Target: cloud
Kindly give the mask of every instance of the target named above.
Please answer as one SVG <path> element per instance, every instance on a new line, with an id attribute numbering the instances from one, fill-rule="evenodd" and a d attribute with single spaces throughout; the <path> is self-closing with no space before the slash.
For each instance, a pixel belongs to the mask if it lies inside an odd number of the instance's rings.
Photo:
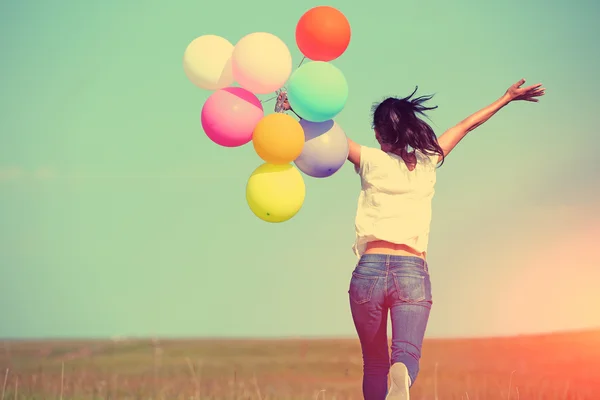
<path id="1" fill-rule="evenodd" d="M 25 172 L 22 168 L 14 166 L 0 166 L 0 182 L 8 181 L 12 181 L 22 179 L 25 174 Z"/>
<path id="2" fill-rule="evenodd" d="M 17 166 L 0 166 L 0 182 L 8 182 L 29 180 L 40 181 L 50 181 L 59 177 L 57 170 L 55 168 L 48 166 L 43 166 L 30 170 Z"/>
<path id="3" fill-rule="evenodd" d="M 246 179 L 252 169 L 248 169 L 245 176 L 221 168 L 211 169 L 199 164 L 180 164 L 157 170 L 142 171 L 128 170 L 119 170 L 91 171 L 83 169 L 59 170 L 49 165 L 32 168 L 26 168 L 18 166 L 0 165 L 0 184 L 11 182 L 49 182 L 59 180 L 71 183 L 102 181 L 137 180 L 177 180 L 210 181 L 242 177 Z"/>
<path id="4" fill-rule="evenodd" d="M 51 167 L 45 166 L 39 168 L 34 171 L 33 170 L 33 175 L 34 179 L 45 181 L 52 180 L 58 177 L 57 171 L 53 168 Z"/>

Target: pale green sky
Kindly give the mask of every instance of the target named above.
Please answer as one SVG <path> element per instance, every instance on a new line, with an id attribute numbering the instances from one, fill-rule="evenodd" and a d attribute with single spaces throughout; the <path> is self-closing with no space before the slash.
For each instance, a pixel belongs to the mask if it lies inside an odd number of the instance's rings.
<path id="1" fill-rule="evenodd" d="M 194 87 L 183 74 L 182 55 L 189 42 L 202 34 L 219 34 L 234 43 L 249 32 L 266 31 L 279 36 L 290 47 L 296 64 L 302 59 L 294 41 L 295 24 L 304 11 L 321 3 L 257 0 L 232 6 L 231 2 L 107 0 L 103 2 L 3 0 L 0 11 L 0 337 L 148 335 L 225 336 L 355 335 L 346 298 L 350 274 L 357 260 L 352 253 L 354 215 L 360 182 L 349 165 L 328 180 L 305 177 L 308 192 L 304 207 L 293 220 L 277 225 L 264 223 L 252 214 L 245 203 L 245 182 L 261 161 L 250 146 L 233 149 L 218 148 L 202 133 L 199 117 L 201 106 L 210 93 Z M 350 89 L 348 104 L 336 120 L 354 141 L 375 146 L 369 119 L 370 104 L 388 95 L 407 95 L 419 84 L 421 94 L 436 93 L 433 102 L 440 108 L 431 113 L 437 135 L 502 94 L 506 87 L 521 77 L 546 84 L 547 94 L 540 104 L 512 104 L 462 142 L 439 171 L 429 255 L 434 291 L 434 305 L 427 336 L 510 334 L 600 326 L 600 205 L 598 125 L 600 6 L 593 1 L 518 1 L 489 2 L 462 0 L 352 2 L 338 0 L 327 3 L 342 10 L 351 23 L 353 37 L 347 52 L 333 63 L 345 73 Z"/>

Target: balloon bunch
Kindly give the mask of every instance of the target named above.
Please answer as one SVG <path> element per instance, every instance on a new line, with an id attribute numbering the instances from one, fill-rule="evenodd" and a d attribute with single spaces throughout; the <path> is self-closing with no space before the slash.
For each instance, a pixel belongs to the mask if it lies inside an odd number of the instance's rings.
<path id="1" fill-rule="evenodd" d="M 218 145 L 226 147 L 240 147 L 252 141 L 255 151 L 264 163 L 252 172 L 246 187 L 246 197 L 249 207 L 256 216 L 267 222 L 284 222 L 297 214 L 304 202 L 306 191 L 304 180 L 299 170 L 312 177 L 322 178 L 331 176 L 341 168 L 348 156 L 348 145 L 345 133 L 333 119 L 344 108 L 348 95 L 348 86 L 343 73 L 330 62 L 343 54 L 349 45 L 351 32 L 348 20 L 339 10 L 328 6 L 320 6 L 311 9 L 302 16 L 296 26 L 296 43 L 304 58 L 311 61 L 299 66 L 292 74 L 292 56 L 286 44 L 276 36 L 265 32 L 251 33 L 239 40 L 235 46 L 221 36 L 207 35 L 198 37 L 188 45 L 183 58 L 184 71 L 191 82 L 202 89 L 214 91 L 207 99 L 201 111 L 201 124 L 208 138 Z M 266 116 L 259 94 L 277 93 L 276 112 Z M 300 121 L 285 113 L 288 109 L 299 117 Z"/>

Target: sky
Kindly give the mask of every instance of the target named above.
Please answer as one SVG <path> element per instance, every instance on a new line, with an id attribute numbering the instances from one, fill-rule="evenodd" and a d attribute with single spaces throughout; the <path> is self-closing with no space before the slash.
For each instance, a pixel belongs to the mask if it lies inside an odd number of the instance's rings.
<path id="1" fill-rule="evenodd" d="M 224 149 L 211 142 L 202 131 L 199 112 L 210 93 L 194 86 L 183 73 L 182 58 L 186 46 L 199 35 L 216 34 L 236 43 L 244 35 L 262 30 L 276 35 L 288 45 L 296 65 L 303 59 L 294 41 L 295 24 L 305 11 L 322 3 L 263 0 L 232 2 L 132 0 L 80 1 L 2 0 L 0 10 L 0 337 L 25 338 L 135 336 L 292 336 L 355 336 L 346 292 L 357 260 L 351 250 L 360 181 L 350 164 L 328 179 L 304 177 L 308 192 L 302 209 L 292 220 L 271 225 L 254 216 L 245 202 L 245 186 L 250 173 L 262 163 L 250 145 Z M 600 173 L 598 127 L 600 5 L 592 1 L 488 1 L 458 0 L 353 2 L 333 0 L 326 4 L 339 8 L 351 23 L 352 39 L 346 52 L 332 63 L 342 70 L 349 84 L 349 101 L 335 120 L 352 140 L 371 147 L 376 145 L 369 118 L 370 105 L 388 95 L 408 95 L 418 85 L 420 94 L 433 94 L 432 125 L 437 135 L 502 95 L 509 85 L 524 77 L 528 84 L 542 82 L 548 91 L 539 104 L 512 103 L 462 141 L 438 171 L 428 258 L 435 299 L 426 337 L 509 335 L 600 327 Z"/>

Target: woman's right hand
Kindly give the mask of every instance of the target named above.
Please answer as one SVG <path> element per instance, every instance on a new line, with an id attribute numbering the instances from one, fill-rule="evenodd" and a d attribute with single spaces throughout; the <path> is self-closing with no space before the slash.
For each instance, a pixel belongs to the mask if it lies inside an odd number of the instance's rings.
<path id="1" fill-rule="evenodd" d="M 506 95 L 509 102 L 517 100 L 521 100 L 533 102 L 537 102 L 539 101 L 538 97 L 545 95 L 545 88 L 543 88 L 541 83 L 533 85 L 526 87 L 521 87 L 525 83 L 525 79 L 522 79 L 510 86 L 506 92 Z"/>

